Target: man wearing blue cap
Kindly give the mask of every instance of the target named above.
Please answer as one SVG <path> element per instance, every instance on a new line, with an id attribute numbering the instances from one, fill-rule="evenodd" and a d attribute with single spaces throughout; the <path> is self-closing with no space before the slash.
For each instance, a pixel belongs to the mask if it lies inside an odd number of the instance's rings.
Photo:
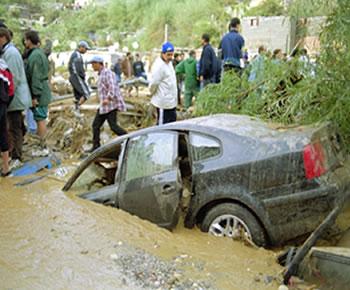
<path id="1" fill-rule="evenodd" d="M 173 66 L 172 61 L 174 54 L 174 46 L 169 42 L 163 43 L 162 49 L 161 56 L 156 59 L 152 67 L 151 74 L 151 79 L 149 87 L 152 98 L 150 103 L 155 106 L 157 110 L 157 124 L 159 125 L 167 123 L 176 121 L 177 92 L 176 74 Z"/>
<path id="2" fill-rule="evenodd" d="M 99 109 L 98 109 L 94 120 L 92 125 L 93 131 L 93 147 L 90 151 L 97 149 L 100 145 L 100 129 L 103 125 L 106 119 L 112 131 L 119 136 L 127 133 L 124 129 L 117 124 L 117 111 L 125 111 L 126 107 L 120 91 L 119 86 L 115 77 L 114 73 L 109 69 L 104 66 L 104 61 L 102 57 L 98 56 L 95 56 L 88 62 L 92 64 L 93 70 L 97 72 L 99 76 L 97 84 L 98 94 L 100 102 Z"/>
<path id="3" fill-rule="evenodd" d="M 75 108 L 79 114 L 79 106 L 85 102 L 88 98 L 90 96 L 90 92 L 85 80 L 85 74 L 84 63 L 83 59 L 82 54 L 85 54 L 88 49 L 91 49 L 86 41 L 80 41 L 76 50 L 72 54 L 69 61 L 68 66 L 69 71 L 70 75 L 69 80 L 73 88 L 74 95 L 75 99 Z"/>

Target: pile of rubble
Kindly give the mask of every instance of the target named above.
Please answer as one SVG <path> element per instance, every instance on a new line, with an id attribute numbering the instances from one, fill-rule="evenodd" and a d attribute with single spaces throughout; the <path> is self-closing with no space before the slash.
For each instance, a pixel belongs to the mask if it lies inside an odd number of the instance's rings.
<path id="1" fill-rule="evenodd" d="M 98 107 L 98 101 L 96 91 L 93 91 L 89 100 L 81 106 L 80 110 L 81 116 L 76 116 L 74 112 L 72 88 L 65 75 L 59 75 L 52 78 L 51 85 L 54 96 L 53 101 L 50 105 L 50 111 L 48 127 L 48 134 L 46 140 L 47 144 L 51 149 L 64 155 L 63 157 L 70 158 L 75 155 L 81 155 L 85 149 L 91 147 L 92 133 L 92 123 Z M 150 103 L 149 91 L 147 87 L 148 82 L 142 78 L 134 78 L 136 79 L 127 80 L 120 83 L 121 90 L 125 100 L 127 108 L 127 112 L 118 112 L 118 123 L 129 132 L 154 125 L 155 123 L 156 113 L 154 108 Z M 101 129 L 101 138 L 102 144 L 107 142 L 111 139 L 117 137 L 110 130 L 107 123 Z M 191 113 L 186 113 L 178 112 L 178 119 L 185 119 L 191 117 Z M 130 95 L 130 87 L 132 89 Z"/>
<path id="2" fill-rule="evenodd" d="M 48 127 L 48 133 L 46 138 L 46 142 L 51 149 L 64 155 L 69 158 L 75 155 L 80 155 L 91 146 L 92 134 L 92 123 L 98 108 L 98 104 L 96 98 L 89 99 L 86 103 L 81 106 L 80 111 L 81 115 L 77 116 L 74 112 L 73 98 L 69 96 L 63 98 L 59 98 L 50 105 L 50 111 Z M 118 112 L 118 123 L 129 132 L 150 126 L 154 124 L 155 116 L 153 107 L 150 104 L 147 96 L 125 98 L 127 108 L 127 112 Z M 107 121 L 101 129 L 101 138 L 102 144 L 107 142 L 117 136 L 109 129 Z"/>

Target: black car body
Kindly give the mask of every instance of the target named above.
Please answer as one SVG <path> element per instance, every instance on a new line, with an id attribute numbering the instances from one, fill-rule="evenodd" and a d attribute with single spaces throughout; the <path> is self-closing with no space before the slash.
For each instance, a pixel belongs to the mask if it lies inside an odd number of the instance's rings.
<path id="1" fill-rule="evenodd" d="M 63 189 L 68 191 L 74 183 L 85 199 L 112 205 L 162 226 L 171 229 L 177 225 L 180 214 L 184 215 L 185 225 L 190 228 L 198 224 L 202 230 L 220 236 L 248 238 L 258 245 L 276 245 L 311 231 L 317 226 L 332 208 L 337 198 L 348 190 L 347 172 L 343 164 L 344 160 L 339 136 L 330 124 L 314 127 L 301 127 L 289 129 L 278 128 L 251 117 L 239 115 L 220 114 L 211 116 L 192 119 L 140 130 L 118 138 L 98 149 L 84 160 Z"/>

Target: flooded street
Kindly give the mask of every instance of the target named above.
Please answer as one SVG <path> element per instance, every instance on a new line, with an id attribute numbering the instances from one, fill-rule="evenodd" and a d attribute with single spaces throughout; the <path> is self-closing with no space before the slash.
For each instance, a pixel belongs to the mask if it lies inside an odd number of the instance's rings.
<path id="1" fill-rule="evenodd" d="M 85 118 L 75 118 L 69 107 L 69 101 L 63 101 L 54 105 L 51 113 L 50 132 L 47 141 L 63 164 L 55 164 L 60 168 L 44 169 L 34 176 L 43 178 L 33 181 L 33 176 L 5 178 L 0 179 L 0 289 L 199 289 L 276 290 L 282 282 L 282 268 L 276 261 L 279 251 L 253 247 L 227 239 L 217 238 L 201 232 L 198 228 L 188 230 L 181 221 L 175 230 L 171 232 L 123 211 L 76 197 L 73 191 L 64 192 L 60 190 L 81 161 L 83 149 L 91 142 L 91 125 L 95 109 L 93 101 L 83 108 Z M 152 114 L 147 107 L 141 107 L 139 99 L 129 99 L 129 105 L 132 111 L 120 116 L 120 123 L 131 132 L 139 127 L 152 122 Z M 338 222 L 338 226 L 344 231 L 348 229 L 350 214 L 350 208 Z M 35 140 L 31 137 L 24 148 L 26 161 L 32 160 L 31 154 Z M 288 289 L 312 290 L 317 288 L 301 282 Z M 102 135 L 103 143 L 108 142 L 113 136 L 108 128 L 104 128 Z M 349 247 L 350 235 L 349 231 L 344 236 L 339 245 Z M 29 184 L 18 186 L 18 183 L 30 180 Z"/>
<path id="2" fill-rule="evenodd" d="M 197 230 L 188 230 L 179 225 L 175 232 L 170 232 L 122 211 L 78 198 L 71 194 L 67 195 L 60 190 L 64 183 L 48 176 L 41 180 L 21 187 L 14 186 L 18 178 L 2 179 L 0 185 L 0 284 L 3 289 L 134 289 L 142 288 L 159 289 L 277 289 L 279 284 L 275 279 L 282 269 L 275 261 L 275 252 L 248 247 L 239 242 L 209 236 Z"/>

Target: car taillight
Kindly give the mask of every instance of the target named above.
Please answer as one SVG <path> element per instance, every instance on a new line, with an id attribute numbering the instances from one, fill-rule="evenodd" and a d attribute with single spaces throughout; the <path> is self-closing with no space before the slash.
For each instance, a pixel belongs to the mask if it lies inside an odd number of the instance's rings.
<path id="1" fill-rule="evenodd" d="M 304 161 L 305 177 L 308 179 L 312 179 L 318 177 L 322 175 L 327 171 L 326 166 L 326 158 L 324 150 L 321 144 L 319 143 L 313 143 L 315 144 L 310 144 L 304 147 L 303 155 Z"/>

